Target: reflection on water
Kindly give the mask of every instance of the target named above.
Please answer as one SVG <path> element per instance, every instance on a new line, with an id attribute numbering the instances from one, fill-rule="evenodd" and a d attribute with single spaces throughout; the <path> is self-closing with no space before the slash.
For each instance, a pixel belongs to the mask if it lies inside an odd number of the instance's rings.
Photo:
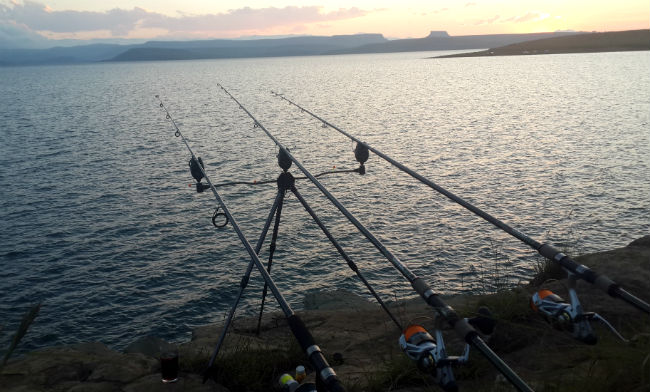
<path id="1" fill-rule="evenodd" d="M 577 253 L 620 247 L 649 231 L 650 193 L 650 75 L 650 52 L 426 60 L 429 53 L 118 64 L 65 67 L 0 68 L 4 94 L 0 98 L 1 135 L 0 154 L 1 224 L 0 318 L 7 321 L 1 337 L 4 341 L 29 304 L 43 300 L 43 308 L 24 344 L 29 347 L 96 339 L 120 348 L 145 333 L 172 339 L 186 339 L 191 328 L 222 318 L 235 294 L 248 259 L 231 227 L 216 231 L 209 220 L 216 204 L 209 193 L 197 194 L 186 185 L 192 181 L 187 168 L 189 154 L 164 119 L 153 96 L 160 93 L 215 182 L 274 179 L 279 173 L 275 146 L 216 85 L 221 83 L 312 172 L 357 167 L 351 141 L 270 94 L 271 89 L 284 95 L 539 241 L 550 241 Z M 498 268 L 511 284 L 528 279 L 536 261 L 533 251 L 371 154 L 365 175 L 352 174 L 321 177 L 322 183 L 406 264 L 442 292 L 452 293 L 478 289 L 477 274 Z M 304 292 L 337 287 L 364 293 L 362 286 L 294 197 L 286 198 L 273 270 L 274 279 L 293 306 L 300 309 Z M 385 299 L 412 296 L 407 283 L 310 183 L 302 180 L 297 187 Z M 229 187 L 219 190 L 251 242 L 255 243 L 276 193 L 274 185 Z M 253 312 L 262 291 L 259 277 L 255 272 L 241 312 Z M 268 256 L 268 242 L 260 256 Z"/>

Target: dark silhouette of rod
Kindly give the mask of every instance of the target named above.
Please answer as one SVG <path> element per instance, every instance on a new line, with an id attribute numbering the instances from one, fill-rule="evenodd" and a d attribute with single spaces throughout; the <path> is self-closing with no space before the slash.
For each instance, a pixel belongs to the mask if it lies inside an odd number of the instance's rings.
<path id="1" fill-rule="evenodd" d="M 291 190 L 301 203 L 305 209 L 327 237 L 347 263 L 351 270 L 355 272 L 358 277 L 393 321 L 399 330 L 402 331 L 403 327 L 381 299 L 366 279 L 357 266 L 340 245 L 336 239 L 332 235 L 312 209 L 307 202 L 298 191 L 295 186 L 292 186 Z"/>
<path id="2" fill-rule="evenodd" d="M 271 93 L 282 99 L 354 141 L 365 146 L 371 151 L 391 164 L 426 185 L 502 230 L 533 248 L 541 255 L 549 260 L 559 263 L 562 267 L 606 292 L 611 296 L 620 298 L 645 312 L 650 314 L 650 304 L 635 296 L 623 289 L 607 276 L 597 273 L 586 266 L 578 263 L 548 243 L 541 243 L 535 240 L 475 206 L 397 161 L 306 109 L 277 93 Z"/>
<path id="3" fill-rule="evenodd" d="M 465 319 L 459 317 L 454 310 L 443 302 L 423 280 L 414 274 L 394 255 L 364 226 L 286 149 L 243 105 L 222 86 L 218 84 L 221 89 L 237 103 L 254 122 L 256 126 L 263 130 L 267 135 L 280 149 L 321 191 L 357 228 L 395 267 L 409 281 L 416 292 L 456 331 L 462 339 L 471 344 L 480 352 L 520 391 L 533 391 L 530 387 L 497 355 L 488 347 L 475 330 Z"/>
<path id="4" fill-rule="evenodd" d="M 296 339 L 314 367 L 317 373 L 331 392 L 343 392 L 345 391 L 334 371 L 329 365 L 320 349 L 315 343 L 313 337 L 301 319 L 296 315 L 287 302 L 264 267 L 257 254 L 241 230 L 237 222 L 225 203 L 219 195 L 204 169 L 201 165 L 197 165 L 209 185 L 216 199 L 252 260 L 276 299 L 286 318 L 290 328 Z M 175 135 L 181 138 L 191 155 L 194 161 L 198 161 L 187 140 L 181 132 L 170 114 L 164 104 L 160 100 L 160 107 L 164 109 L 169 119 L 176 130 Z"/>

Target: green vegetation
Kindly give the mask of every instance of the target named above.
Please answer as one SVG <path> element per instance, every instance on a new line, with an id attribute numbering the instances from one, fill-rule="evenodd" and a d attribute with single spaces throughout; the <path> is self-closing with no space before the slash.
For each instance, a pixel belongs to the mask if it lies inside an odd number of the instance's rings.
<path id="1" fill-rule="evenodd" d="M 223 385 L 232 391 L 267 391 L 272 386 L 276 386 L 280 375 L 308 362 L 298 344 L 293 339 L 284 349 L 268 346 L 253 346 L 249 341 L 241 339 L 234 344 L 234 348 L 219 356 L 215 362 L 215 372 L 210 375 L 216 382 Z M 187 355 L 181 356 L 179 365 L 182 372 L 202 374 L 211 353 L 203 352 L 188 357 Z"/>
<path id="2" fill-rule="evenodd" d="M 435 391 L 440 391 L 432 376 L 418 370 L 414 363 L 407 357 L 401 354 L 393 357 L 381 364 L 378 370 L 366 373 L 361 381 L 346 386 L 347 392 L 378 392 L 391 391 L 400 388 L 415 386 L 424 392 Z"/>

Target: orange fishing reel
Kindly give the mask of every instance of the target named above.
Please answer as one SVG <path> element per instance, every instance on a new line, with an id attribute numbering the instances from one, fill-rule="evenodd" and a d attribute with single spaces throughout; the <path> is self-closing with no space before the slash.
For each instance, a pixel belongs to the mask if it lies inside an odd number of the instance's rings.
<path id="1" fill-rule="evenodd" d="M 544 289 L 536 292 L 532 295 L 530 302 L 531 308 L 536 312 L 542 315 L 548 323 L 558 330 L 563 330 L 572 333 L 575 338 L 588 344 L 596 344 L 597 340 L 590 323 L 591 320 L 600 320 L 609 327 L 612 332 L 625 342 L 627 341 L 606 319 L 594 312 L 583 312 L 582 306 L 579 300 L 575 289 L 576 285 L 576 276 L 569 272 L 568 277 L 570 303 L 566 303 L 561 297 L 549 290 Z"/>
<path id="2" fill-rule="evenodd" d="M 407 327 L 399 339 L 399 345 L 409 358 L 417 363 L 418 368 L 423 371 L 429 372 L 433 374 L 437 382 L 443 390 L 453 392 L 458 390 L 452 367 L 467 362 L 469 353 L 469 346 L 467 343 L 462 356 L 448 356 L 446 350 L 442 333 L 439 329 L 435 330 L 435 340 L 422 326 L 413 324 Z"/>
<path id="3" fill-rule="evenodd" d="M 400 347 L 410 359 L 417 363 L 418 368 L 423 371 L 431 373 L 437 382 L 443 390 L 453 392 L 458 390 L 453 370 L 454 367 L 464 364 L 468 361 L 470 345 L 466 343 L 462 355 L 458 356 L 449 356 L 447 353 L 442 332 L 438 327 L 434 331 L 435 338 L 431 336 L 427 330 L 420 325 L 414 324 L 410 324 L 403 332 L 399 339 L 399 343 Z M 485 335 L 491 334 L 494 328 L 494 322 L 488 309 L 486 308 L 479 308 L 480 316 L 466 320 Z"/>

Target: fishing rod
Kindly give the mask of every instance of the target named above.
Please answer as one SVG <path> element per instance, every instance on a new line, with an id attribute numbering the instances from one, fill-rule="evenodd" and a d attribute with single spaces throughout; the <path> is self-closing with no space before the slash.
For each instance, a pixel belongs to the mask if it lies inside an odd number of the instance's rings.
<path id="1" fill-rule="evenodd" d="M 313 337 L 299 316 L 293 311 L 264 267 L 257 254 L 241 230 L 238 224 L 230 212 L 227 206 L 218 193 L 208 176 L 205 170 L 195 155 L 189 144 L 160 98 L 156 95 L 160 102 L 160 107 L 166 112 L 166 117 L 171 123 L 175 130 L 175 136 L 180 138 L 186 146 L 191 155 L 191 163 L 193 160 L 203 176 L 196 180 L 199 182 L 203 177 L 207 181 L 213 194 L 236 233 L 251 259 L 257 268 L 276 299 L 286 318 L 290 328 L 294 336 L 307 356 L 318 375 L 331 392 L 344 392 L 345 390 L 341 384 L 334 370 L 330 367 L 321 350 L 316 344 Z"/>
<path id="2" fill-rule="evenodd" d="M 607 293 L 612 297 L 619 298 L 645 312 L 650 314 L 650 304 L 628 292 L 610 278 L 602 274 L 598 274 L 587 266 L 579 264 L 569 257 L 548 243 L 540 243 L 520 231 L 515 229 L 503 222 L 421 175 L 366 143 L 346 132 L 315 114 L 283 96 L 272 91 L 273 95 L 282 99 L 321 122 L 326 126 L 330 127 L 371 151 L 394 166 L 453 201 L 536 250 L 540 255 L 553 262 L 559 263 L 565 270 L 594 285 Z"/>
<path id="3" fill-rule="evenodd" d="M 394 266 L 411 284 L 414 290 L 433 308 L 437 315 L 447 322 L 464 341 L 478 349 L 519 391 L 533 391 L 497 354 L 490 349 L 467 319 L 459 317 L 453 308 L 443 302 L 439 295 L 434 293 L 425 281 L 413 273 L 366 228 L 294 157 L 290 153 L 243 105 L 222 86 L 218 85 L 254 122 L 254 126 L 263 130 L 266 134 L 286 155 L 321 191 Z"/>
<path id="4" fill-rule="evenodd" d="M 404 329 L 400 323 L 388 308 L 361 272 L 358 267 L 340 245 L 336 239 L 332 235 L 304 198 L 302 196 L 293 184 L 290 189 L 292 193 L 293 193 L 323 232 L 334 246 L 353 272 L 355 272 L 357 276 L 367 288 L 380 305 L 388 315 L 400 331 Z"/>

